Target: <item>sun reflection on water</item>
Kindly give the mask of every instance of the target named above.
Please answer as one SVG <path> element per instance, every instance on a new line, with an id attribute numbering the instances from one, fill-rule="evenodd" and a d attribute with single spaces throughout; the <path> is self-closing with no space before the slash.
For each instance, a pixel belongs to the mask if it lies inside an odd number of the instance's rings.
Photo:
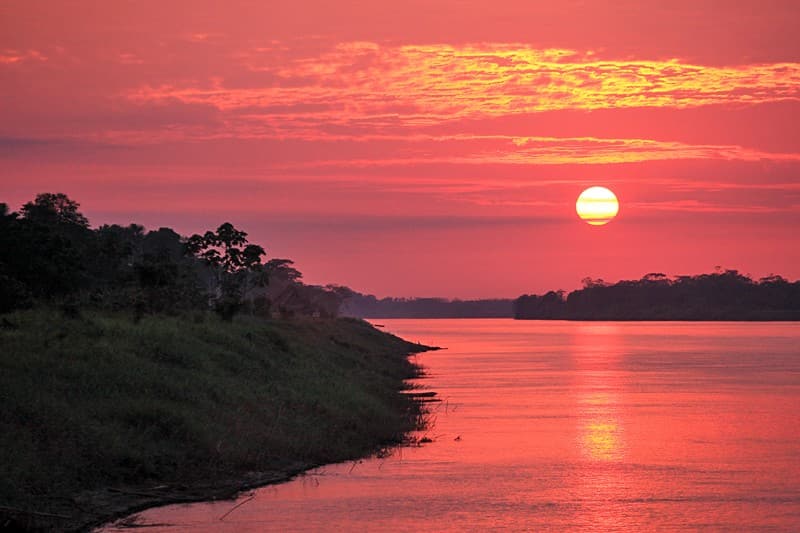
<path id="1" fill-rule="evenodd" d="M 574 339 L 574 349 L 576 374 L 580 382 L 578 398 L 579 414 L 578 440 L 577 445 L 582 456 L 589 460 L 607 462 L 621 461 L 625 454 L 624 430 L 620 414 L 619 379 L 616 370 L 622 356 L 621 345 L 616 325 L 606 324 L 591 324 L 578 329 L 578 334 Z"/>
<path id="2" fill-rule="evenodd" d="M 618 461 L 623 458 L 622 445 L 622 438 L 619 426 L 616 420 L 610 418 L 604 420 L 596 419 L 584 425 L 581 429 L 581 440 L 580 444 L 583 454 L 589 459 L 601 461 Z"/>

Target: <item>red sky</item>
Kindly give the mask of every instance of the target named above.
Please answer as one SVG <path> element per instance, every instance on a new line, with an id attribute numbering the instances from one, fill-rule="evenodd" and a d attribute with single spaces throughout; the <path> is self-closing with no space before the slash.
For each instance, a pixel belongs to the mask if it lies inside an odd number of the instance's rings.
<path id="1" fill-rule="evenodd" d="M 631 2 L 534 1 L 275 2 L 248 1 L 32 2 L 25 0 L 0 3 L 0 200 L 15 209 L 40 192 L 65 192 L 80 203 L 93 224 L 139 222 L 150 228 L 169 226 L 187 235 L 231 221 L 275 257 L 291 257 L 311 283 L 338 283 L 381 296 L 514 297 L 522 293 L 576 288 L 583 277 L 637 278 L 649 272 L 689 274 L 711 271 L 717 264 L 759 277 L 771 273 L 800 278 L 800 38 L 800 2 Z M 607 226 L 591 227 L 577 218 L 573 203 L 584 187 L 609 186 L 621 200 L 620 215 Z"/>

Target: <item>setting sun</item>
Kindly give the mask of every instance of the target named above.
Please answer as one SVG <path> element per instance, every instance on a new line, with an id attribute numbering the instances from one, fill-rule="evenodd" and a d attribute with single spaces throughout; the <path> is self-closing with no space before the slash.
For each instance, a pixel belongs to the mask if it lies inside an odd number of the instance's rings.
<path id="1" fill-rule="evenodd" d="M 602 225 L 606 224 L 616 216 L 619 210 L 619 203 L 614 193 L 606 187 L 594 186 L 583 191 L 579 196 L 576 202 L 576 211 L 580 218 L 591 225 Z"/>

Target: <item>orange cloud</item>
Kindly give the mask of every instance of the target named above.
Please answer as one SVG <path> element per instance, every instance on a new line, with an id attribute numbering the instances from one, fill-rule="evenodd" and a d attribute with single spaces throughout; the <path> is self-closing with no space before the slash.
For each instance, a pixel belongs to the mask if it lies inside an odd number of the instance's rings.
<path id="1" fill-rule="evenodd" d="M 478 118 L 571 109 L 590 110 L 613 108 L 661 107 L 686 108 L 719 104 L 748 105 L 786 100 L 800 100 L 800 63 L 757 64 L 725 67 L 696 65 L 675 60 L 598 60 L 592 53 L 561 49 L 538 49 L 519 44 L 433 45 L 388 46 L 369 42 L 341 43 L 307 57 L 293 57 L 286 48 L 277 45 L 240 52 L 236 57 L 251 72 L 265 75 L 269 81 L 260 86 L 234 87 L 217 78 L 205 86 L 177 85 L 143 86 L 126 94 L 130 99 L 144 101 L 174 98 L 187 102 L 211 104 L 223 111 L 251 110 L 251 116 L 257 116 L 259 108 L 274 109 L 261 117 L 279 128 L 299 118 L 336 123 L 353 119 L 401 122 L 406 125 L 429 125 L 460 118 Z M 308 106 L 306 111 L 298 110 L 297 106 Z"/>

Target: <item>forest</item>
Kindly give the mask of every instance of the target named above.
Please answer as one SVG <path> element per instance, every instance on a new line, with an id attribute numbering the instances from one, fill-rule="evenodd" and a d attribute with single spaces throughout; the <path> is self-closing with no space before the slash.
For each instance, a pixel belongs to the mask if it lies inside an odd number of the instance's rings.
<path id="1" fill-rule="evenodd" d="M 136 319 L 149 314 L 213 310 L 226 320 L 241 312 L 266 316 L 335 316 L 343 297 L 350 292 L 343 287 L 307 285 L 301 282 L 302 275 L 289 259 L 274 258 L 267 260 L 265 248 L 247 241 L 247 233 L 226 222 L 214 230 L 184 238 L 169 227 L 148 231 L 141 225 L 103 225 L 93 230 L 76 202 L 63 193 L 42 193 L 13 213 L 5 203 L 0 203 L 0 313 L 29 308 L 37 304 L 56 305 L 67 315 L 79 313 L 81 309 L 131 312 Z"/>
<path id="2" fill-rule="evenodd" d="M 662 273 L 650 273 L 638 280 L 625 280 L 610 284 L 600 279 L 585 278 L 581 289 L 566 294 L 562 291 L 551 291 L 541 295 L 523 295 L 515 300 L 513 306 L 514 318 L 522 319 L 622 320 L 800 320 L 800 281 L 791 282 L 780 276 L 772 275 L 755 280 L 734 270 L 717 268 L 716 272 L 691 276 L 669 277 Z"/>
<path id="3" fill-rule="evenodd" d="M 353 318 L 334 318 L 348 288 L 305 285 L 290 259 L 268 258 L 264 248 L 248 241 L 247 234 L 228 222 L 204 233 L 183 237 L 169 227 L 147 231 L 140 225 L 104 225 L 92 230 L 78 203 L 61 193 L 46 193 L 23 205 L 17 213 L 0 203 L 0 490 L 0 530 L 87 531 L 112 518 L 158 504 L 232 497 L 244 489 L 285 480 L 315 465 L 363 457 L 405 441 L 409 432 L 425 423 L 422 404 L 403 392 L 421 371 L 407 356 L 429 348 L 407 342 Z"/>
<path id="4" fill-rule="evenodd" d="M 340 309 L 343 315 L 362 318 L 510 318 L 512 314 L 512 299 L 494 299 L 468 300 L 437 298 L 398 298 L 388 297 L 379 299 L 373 295 L 369 295 L 353 292 L 344 301 Z"/>

